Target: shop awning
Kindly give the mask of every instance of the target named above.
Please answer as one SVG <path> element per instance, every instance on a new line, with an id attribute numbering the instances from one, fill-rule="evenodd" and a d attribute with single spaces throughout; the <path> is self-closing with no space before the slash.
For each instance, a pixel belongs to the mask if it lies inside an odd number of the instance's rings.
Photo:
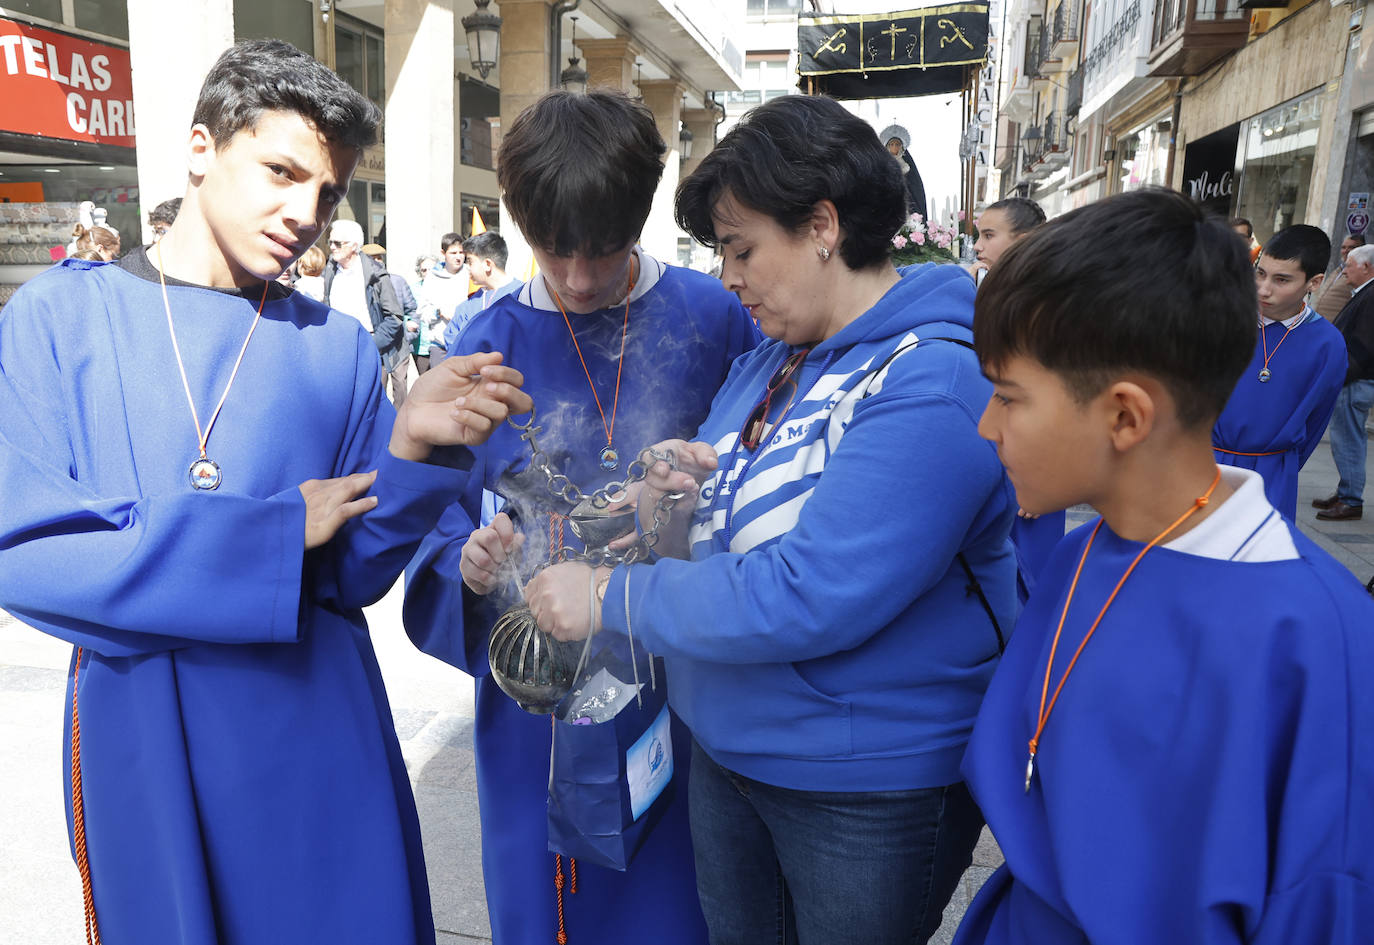
<path id="1" fill-rule="evenodd" d="M 988 3 L 984 0 L 889 13 L 834 15 L 798 14 L 798 86 L 802 91 L 843 99 L 904 97 L 955 92 L 968 87 L 975 72 L 986 62 L 988 39 Z"/>

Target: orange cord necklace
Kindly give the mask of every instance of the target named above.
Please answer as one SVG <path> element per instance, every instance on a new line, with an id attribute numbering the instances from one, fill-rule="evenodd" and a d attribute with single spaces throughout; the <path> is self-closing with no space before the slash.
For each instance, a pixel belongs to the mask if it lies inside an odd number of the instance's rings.
<path id="1" fill-rule="evenodd" d="M 617 365 L 617 376 L 612 411 L 608 422 L 602 405 L 568 315 L 557 292 L 550 287 L 550 291 L 565 321 L 582 366 L 603 424 L 607 445 L 599 454 L 601 468 L 608 471 L 613 470 L 618 466 L 618 452 L 611 446 L 617 410 L 628 328 L 628 319 L 630 307 L 630 300 L 635 284 L 635 258 L 632 253 L 629 280 L 625 300 L 624 322 L 622 330 L 622 343 Z"/>
<path id="2" fill-rule="evenodd" d="M 1036 729 L 1028 744 L 1029 752 L 1025 778 L 1025 790 L 1029 793 L 1038 746 L 1051 713 L 1078 659 L 1127 579 L 1145 555 L 1179 527 L 1191 516 L 1207 505 L 1220 480 L 1221 471 L 1219 466 L 1210 486 L 1183 514 L 1145 546 L 1135 557 L 1112 590 L 1061 676 L 1052 698 L 1046 704 L 1053 665 L 1062 630 L 1089 552 L 1104 520 L 1099 519 L 1083 551 L 1067 596 L 1053 640 L 1045 671 Z"/>
<path id="3" fill-rule="evenodd" d="M 1298 326 L 1302 320 L 1301 316 L 1306 314 L 1306 305 L 1304 307 L 1284 332 L 1272 353 L 1267 349 L 1267 339 L 1264 331 L 1265 325 L 1261 323 L 1260 330 L 1262 345 L 1264 352 L 1264 361 L 1263 366 L 1258 376 L 1260 382 L 1267 383 L 1271 376 L 1271 373 L 1268 366 L 1271 358 L 1275 355 L 1292 330 Z"/>

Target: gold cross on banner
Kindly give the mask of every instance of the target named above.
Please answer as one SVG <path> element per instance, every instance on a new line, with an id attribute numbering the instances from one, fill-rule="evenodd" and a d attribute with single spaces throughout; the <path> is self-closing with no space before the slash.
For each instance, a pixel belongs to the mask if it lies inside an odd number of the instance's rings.
<path id="1" fill-rule="evenodd" d="M 891 38 L 891 59 L 895 60 L 895 56 L 897 36 L 902 33 L 909 32 L 904 28 L 900 28 L 896 26 L 895 22 L 892 22 L 889 29 L 880 31 L 880 35 L 889 35 Z"/>

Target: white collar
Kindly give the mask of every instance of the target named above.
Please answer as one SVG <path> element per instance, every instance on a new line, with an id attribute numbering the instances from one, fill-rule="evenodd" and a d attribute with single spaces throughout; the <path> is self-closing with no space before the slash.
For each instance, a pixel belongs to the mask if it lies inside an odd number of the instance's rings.
<path id="1" fill-rule="evenodd" d="M 1220 466 L 1222 478 L 1235 490 L 1195 528 L 1164 545 L 1166 549 L 1205 558 L 1252 563 L 1297 559 L 1299 555 L 1286 522 L 1265 497 L 1263 479 L 1257 472 L 1240 467 Z"/>
<path id="2" fill-rule="evenodd" d="M 1262 329 L 1268 325 L 1277 322 L 1281 323 L 1285 328 L 1290 330 L 1300 324 L 1306 317 L 1310 310 L 1305 302 L 1299 312 L 1290 318 L 1282 321 L 1259 315 L 1259 324 Z"/>
<path id="3" fill-rule="evenodd" d="M 1352 286 L 1352 297 L 1371 284 L 1374 283 L 1374 277 L 1359 286 Z"/>

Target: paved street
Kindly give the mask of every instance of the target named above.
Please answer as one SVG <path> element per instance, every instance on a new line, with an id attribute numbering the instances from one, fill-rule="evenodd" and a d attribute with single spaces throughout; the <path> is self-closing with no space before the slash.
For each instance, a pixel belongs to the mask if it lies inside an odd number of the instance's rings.
<path id="1" fill-rule="evenodd" d="M 83 939 L 79 878 L 68 854 L 61 796 L 61 734 L 64 682 L 71 648 L 0 615 L 0 821 L 0 942 L 28 945 L 72 945 Z M 472 684 L 468 677 L 413 650 L 400 628 L 400 586 L 368 613 L 422 821 L 439 941 L 445 945 L 490 941 L 481 883 L 479 839 L 471 742 Z M 1353 571 L 1362 583 L 1374 574 L 1374 518 L 1352 523 L 1316 523 L 1308 503 L 1335 490 L 1336 475 L 1325 443 L 1308 463 L 1300 482 L 1299 523 L 1304 532 Z M 935 942 L 946 943 L 969 897 L 1001 861 L 994 844 L 985 835 Z M 1071 526 L 1088 519 L 1085 510 L 1070 512 Z"/>

